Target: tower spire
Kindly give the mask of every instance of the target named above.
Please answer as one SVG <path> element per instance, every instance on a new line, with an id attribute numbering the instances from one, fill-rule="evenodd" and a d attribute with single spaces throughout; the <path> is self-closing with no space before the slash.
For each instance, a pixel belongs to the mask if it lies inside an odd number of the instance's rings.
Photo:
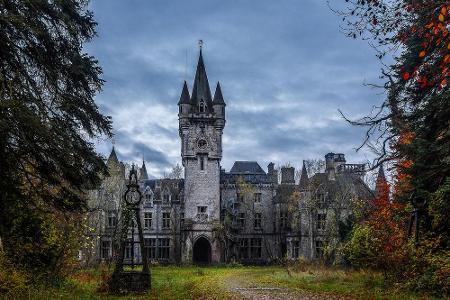
<path id="1" fill-rule="evenodd" d="M 202 48 L 200 47 L 199 59 L 198 61 L 193 87 L 191 98 L 191 103 L 199 110 L 199 103 L 203 102 L 207 109 L 211 112 L 212 106 L 212 99 L 211 92 L 207 76 L 202 54 Z M 203 45 L 203 42 L 200 44 Z"/>
<path id="2" fill-rule="evenodd" d="M 303 163 L 301 175 L 300 179 L 299 186 L 301 190 L 306 190 L 308 189 L 309 181 L 308 175 L 307 173 L 305 161 L 303 159 Z"/>

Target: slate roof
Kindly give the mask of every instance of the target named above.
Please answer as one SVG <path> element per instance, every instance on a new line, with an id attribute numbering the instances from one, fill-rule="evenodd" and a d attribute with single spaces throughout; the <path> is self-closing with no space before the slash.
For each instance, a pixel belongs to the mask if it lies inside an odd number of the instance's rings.
<path id="1" fill-rule="evenodd" d="M 204 100 L 209 109 L 211 109 L 212 102 L 212 98 L 210 88 L 202 55 L 201 49 L 200 52 L 199 59 L 195 76 L 193 87 L 191 98 L 191 103 L 196 106 L 202 98 Z"/>
<path id="2" fill-rule="evenodd" d="M 183 104 L 190 104 L 190 97 L 189 92 L 186 81 L 184 81 L 184 83 L 182 91 L 178 105 Z"/>
<path id="3" fill-rule="evenodd" d="M 265 171 L 264 171 L 256 161 L 235 161 L 235 162 L 229 173 L 232 174 L 253 174 L 266 175 Z"/>
<path id="4" fill-rule="evenodd" d="M 220 84 L 218 81 L 214 96 L 213 103 L 214 104 L 221 104 L 225 106 L 225 104 L 222 93 Z"/>

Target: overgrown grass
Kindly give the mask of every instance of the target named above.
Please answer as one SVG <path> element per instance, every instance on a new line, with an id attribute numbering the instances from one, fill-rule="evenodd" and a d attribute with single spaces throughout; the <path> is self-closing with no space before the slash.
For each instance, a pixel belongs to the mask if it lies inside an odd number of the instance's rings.
<path id="1" fill-rule="evenodd" d="M 423 295 L 415 295 L 386 285 L 381 274 L 368 271 L 349 271 L 337 269 L 331 269 L 318 266 L 310 266 L 301 269 L 278 266 L 248 267 L 236 266 L 232 267 L 222 266 L 212 267 L 178 266 L 152 267 L 152 290 L 143 295 L 129 295 L 121 297 L 100 293 L 98 289 L 105 274 L 105 270 L 84 270 L 78 272 L 62 283 L 56 288 L 33 288 L 24 296 L 33 299 L 167 299 L 239 299 L 239 295 L 232 289 L 236 287 L 278 287 L 287 288 L 299 294 L 306 292 L 316 294 L 353 296 L 358 299 L 423 299 Z"/>

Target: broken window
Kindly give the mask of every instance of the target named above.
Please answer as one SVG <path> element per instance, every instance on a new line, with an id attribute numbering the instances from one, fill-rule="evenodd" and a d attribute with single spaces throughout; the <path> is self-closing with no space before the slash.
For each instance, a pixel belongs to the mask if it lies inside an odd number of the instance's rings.
<path id="1" fill-rule="evenodd" d="M 318 213 L 317 218 L 317 229 L 320 230 L 325 230 L 326 222 L 326 214 L 324 213 Z"/>
<path id="2" fill-rule="evenodd" d="M 261 258 L 262 254 L 262 239 L 260 238 L 252 238 L 250 248 L 251 246 L 251 258 L 256 259 L 257 259 Z"/>
<path id="3" fill-rule="evenodd" d="M 239 241 L 239 254 L 238 252 L 239 259 L 248 259 L 248 249 L 249 251 L 248 244 L 248 239 L 244 238 L 241 238 Z"/>
<path id="4" fill-rule="evenodd" d="M 261 201 L 261 193 L 254 193 L 254 202 L 256 203 L 260 203 Z"/>
<path id="5" fill-rule="evenodd" d="M 150 212 L 145 212 L 144 215 L 144 228 L 146 229 L 150 229 L 152 226 L 152 213 Z"/>
<path id="6" fill-rule="evenodd" d="M 262 214 L 260 213 L 255 213 L 254 216 L 254 228 L 257 229 L 261 229 L 261 224 Z"/>
<path id="7" fill-rule="evenodd" d="M 158 239 L 158 247 L 159 259 L 169 259 L 170 247 L 170 240 L 167 238 L 160 238 L 162 239 Z"/>
<path id="8" fill-rule="evenodd" d="M 163 229 L 167 229 L 170 228 L 170 212 L 166 212 L 162 214 L 162 227 Z"/>
<path id="9" fill-rule="evenodd" d="M 156 239 L 154 238 L 145 238 L 144 241 L 144 253 L 147 257 L 148 259 L 153 260 L 157 258 L 156 251 L 157 250 L 156 243 Z"/>

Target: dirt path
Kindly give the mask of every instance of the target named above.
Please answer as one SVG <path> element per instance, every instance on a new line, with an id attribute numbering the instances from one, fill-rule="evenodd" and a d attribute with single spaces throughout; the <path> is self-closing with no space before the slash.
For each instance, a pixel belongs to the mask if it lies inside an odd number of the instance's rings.
<path id="1" fill-rule="evenodd" d="M 238 299 L 265 300 L 311 300 L 334 299 L 355 299 L 353 298 L 344 296 L 325 294 L 316 294 L 311 292 L 294 290 L 272 286 L 259 286 L 251 282 L 251 276 L 245 278 L 245 280 L 239 276 L 230 278 L 227 282 L 227 288 L 230 293 Z"/>

